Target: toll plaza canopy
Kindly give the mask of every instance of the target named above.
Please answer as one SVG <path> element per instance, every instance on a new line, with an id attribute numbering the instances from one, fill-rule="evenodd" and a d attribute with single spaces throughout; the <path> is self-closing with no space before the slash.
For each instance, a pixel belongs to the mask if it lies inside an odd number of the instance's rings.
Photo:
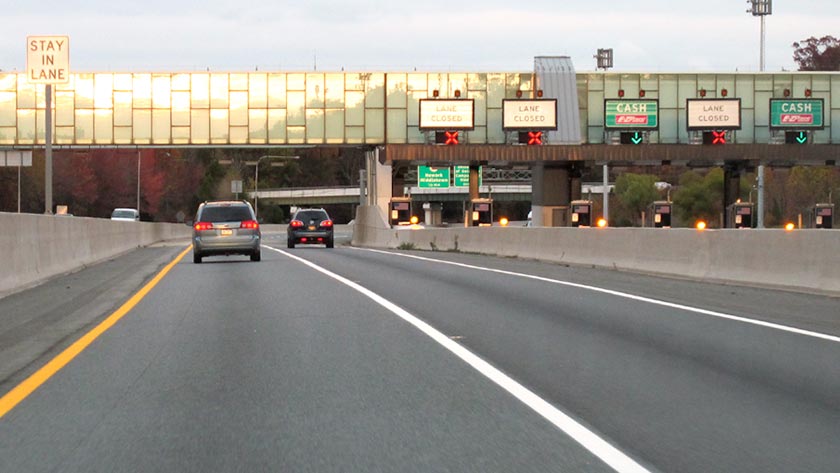
<path id="1" fill-rule="evenodd" d="M 54 86 L 54 146 L 63 148 L 180 146 L 245 147 L 322 145 L 383 146 L 385 160 L 476 161 L 602 160 L 606 162 L 691 159 L 692 153 L 731 159 L 763 157 L 798 160 L 834 161 L 840 145 L 840 73 L 807 72 L 747 73 L 661 73 L 575 72 L 568 57 L 537 57 L 533 72 L 274 72 L 72 73 L 68 84 Z M 0 72 L 0 149 L 27 149 L 43 147 L 45 140 L 45 86 L 28 84 L 24 73 Z M 528 127 L 512 127 L 505 123 L 506 101 L 554 99 L 556 106 L 553 128 L 541 128 L 540 146 L 526 146 L 520 135 Z M 457 146 L 435 145 L 437 130 L 422 123 L 421 105 L 428 100 L 470 103 L 472 112 L 468 125 L 458 128 Z M 685 145 L 703 144 L 710 129 L 728 146 L 698 146 L 689 151 Z"/>

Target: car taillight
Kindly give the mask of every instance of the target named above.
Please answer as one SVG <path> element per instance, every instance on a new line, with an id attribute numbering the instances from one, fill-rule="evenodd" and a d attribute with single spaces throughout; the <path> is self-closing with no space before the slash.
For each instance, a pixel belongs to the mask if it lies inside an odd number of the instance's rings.
<path id="1" fill-rule="evenodd" d="M 303 222 L 298 220 L 294 220 L 290 222 L 290 226 L 294 228 L 298 228 L 303 227 Z"/>
<path id="2" fill-rule="evenodd" d="M 324 220 L 326 221 L 322 221 L 320 225 L 322 227 L 331 227 L 333 226 L 333 222 L 330 220 Z"/>
<path id="3" fill-rule="evenodd" d="M 213 228 L 213 224 L 208 222 L 199 222 L 195 223 L 194 228 L 197 231 L 201 231 L 212 230 Z"/>
<path id="4" fill-rule="evenodd" d="M 253 220 L 248 220 L 246 221 L 242 221 L 240 225 L 240 228 L 245 229 L 259 229 L 259 223 Z"/>

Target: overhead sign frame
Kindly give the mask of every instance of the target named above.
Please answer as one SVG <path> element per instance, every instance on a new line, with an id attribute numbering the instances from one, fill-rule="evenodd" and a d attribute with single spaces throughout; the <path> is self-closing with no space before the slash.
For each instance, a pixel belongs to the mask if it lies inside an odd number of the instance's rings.
<path id="1" fill-rule="evenodd" d="M 646 130 L 650 130 L 654 131 L 659 129 L 659 99 L 604 99 L 604 125 L 605 129 L 614 130 L 625 130 L 632 131 L 637 130 L 641 131 Z M 653 112 L 647 111 L 647 105 L 653 105 Z M 623 104 L 630 108 L 626 110 L 619 110 Z M 618 117 L 629 117 L 623 120 Z"/>
<path id="2" fill-rule="evenodd" d="M 472 99 L 419 99 L 419 126 L 420 130 L 473 130 L 475 127 L 475 101 Z"/>
<path id="3" fill-rule="evenodd" d="M 508 131 L 516 131 L 535 130 L 546 131 L 558 129 L 557 114 L 557 99 L 551 98 L 545 98 L 541 99 L 502 99 L 502 120 L 503 130 Z"/>
<path id="4" fill-rule="evenodd" d="M 825 128 L 825 104 L 824 99 L 820 98 L 783 99 L 775 98 L 770 98 L 770 128 L 777 130 L 820 130 Z M 818 104 L 818 113 L 808 110 L 804 105 L 814 105 Z M 786 111 L 785 103 L 792 105 L 795 104 L 804 106 L 802 107 L 793 107 Z M 811 122 L 808 123 L 806 117 L 810 116 Z M 819 122 L 816 121 L 818 116 Z M 786 119 L 786 115 L 790 117 Z"/>
<path id="5" fill-rule="evenodd" d="M 686 106 L 686 124 L 689 131 L 701 130 L 705 131 L 716 130 L 740 130 L 742 127 L 742 110 L 740 98 L 719 98 L 715 99 L 687 99 Z M 738 110 L 732 110 L 732 106 L 736 106 Z"/>

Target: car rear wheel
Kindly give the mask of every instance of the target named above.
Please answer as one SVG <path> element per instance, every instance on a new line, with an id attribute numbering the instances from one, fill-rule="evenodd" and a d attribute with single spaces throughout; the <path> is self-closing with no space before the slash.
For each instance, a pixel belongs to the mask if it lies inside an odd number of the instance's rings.
<path id="1" fill-rule="evenodd" d="M 195 264 L 200 264 L 202 261 L 202 256 L 199 254 L 195 252 L 193 254 L 193 260 Z"/>
<path id="2" fill-rule="evenodd" d="M 254 262 L 258 262 L 261 261 L 261 253 L 258 251 L 253 253 L 250 256 L 250 260 Z"/>
<path id="3" fill-rule="evenodd" d="M 331 238 L 326 241 L 326 247 L 329 248 L 334 248 L 334 240 L 335 239 Z"/>
<path id="4" fill-rule="evenodd" d="M 295 244 L 293 240 L 292 239 L 288 239 L 287 242 L 287 246 L 290 250 L 291 249 L 295 248 Z"/>

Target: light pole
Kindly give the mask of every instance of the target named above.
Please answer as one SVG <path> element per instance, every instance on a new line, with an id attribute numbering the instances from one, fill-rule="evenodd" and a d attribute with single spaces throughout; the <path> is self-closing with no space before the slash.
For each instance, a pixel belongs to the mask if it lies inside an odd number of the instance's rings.
<path id="1" fill-rule="evenodd" d="M 747 12 L 760 17 L 761 25 L 760 52 L 760 71 L 765 72 L 765 41 L 766 37 L 765 30 L 765 16 L 772 14 L 772 0 L 746 0 L 751 7 Z M 757 217 L 757 228 L 764 228 L 764 166 L 759 163 L 758 170 Z"/>
<path id="2" fill-rule="evenodd" d="M 608 223 L 610 219 L 609 212 L 609 200 L 610 196 L 609 179 L 609 167 L 608 163 L 603 165 L 602 180 L 602 195 L 603 199 L 602 210 L 602 216 Z"/>
<path id="3" fill-rule="evenodd" d="M 140 212 L 140 182 L 141 156 L 141 152 L 139 148 L 137 150 L 137 180 L 136 203 L 136 209 L 139 216 Z"/>
<path id="4" fill-rule="evenodd" d="M 747 3 L 752 7 L 746 11 L 754 16 L 759 16 L 761 21 L 760 55 L 760 71 L 764 73 L 765 67 L 765 16 L 772 14 L 772 0 L 747 0 Z"/>
<path id="5" fill-rule="evenodd" d="M 300 156 L 289 156 L 267 155 L 263 155 L 258 158 L 256 162 L 246 162 L 247 165 L 255 164 L 255 181 L 254 202 L 254 206 L 255 216 L 258 216 L 258 188 L 259 166 L 260 162 L 265 159 L 297 160 Z"/>

